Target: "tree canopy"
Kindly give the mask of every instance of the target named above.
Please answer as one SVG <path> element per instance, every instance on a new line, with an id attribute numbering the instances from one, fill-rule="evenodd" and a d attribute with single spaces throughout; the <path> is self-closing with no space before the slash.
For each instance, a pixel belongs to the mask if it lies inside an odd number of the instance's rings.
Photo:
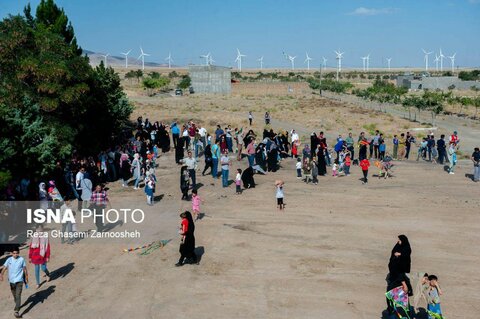
<path id="1" fill-rule="evenodd" d="M 58 8 L 52 0 L 41 0 L 33 17 L 29 5 L 25 8 L 24 15 L 9 16 L 0 22 L 0 142 L 3 151 L 0 155 L 0 171 L 9 172 L 14 176 L 32 174 L 46 174 L 52 170 L 57 160 L 66 160 L 74 149 L 84 154 L 94 154 L 111 143 L 113 133 L 120 131 L 128 123 L 132 108 L 126 97 L 120 84 L 120 77 L 110 68 L 106 68 L 102 65 L 94 69 L 89 64 L 88 58 L 82 55 L 82 50 L 77 44 L 73 27 L 62 9 Z"/>

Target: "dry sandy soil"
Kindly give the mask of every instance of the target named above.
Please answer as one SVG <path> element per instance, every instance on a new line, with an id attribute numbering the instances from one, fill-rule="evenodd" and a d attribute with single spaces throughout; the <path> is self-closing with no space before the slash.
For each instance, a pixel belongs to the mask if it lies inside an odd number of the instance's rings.
<path id="1" fill-rule="evenodd" d="M 477 245 L 480 241 L 479 187 L 466 177 L 472 170 L 470 162 L 461 161 L 455 175 L 448 175 L 440 165 L 412 161 L 395 163 L 393 178 L 386 180 L 373 177 L 379 173 L 372 167 L 368 185 L 362 185 L 360 168 L 354 166 L 350 177 L 321 177 L 318 185 L 308 185 L 295 178 L 294 159 L 283 160 L 281 171 L 263 176 L 255 175 L 257 187 L 235 196 L 233 185 L 225 189 L 210 176 L 197 176 L 200 197 L 205 200 L 201 210 L 207 215 L 196 223 L 196 246 L 201 258 L 200 264 L 174 268 L 178 256 L 178 212 L 191 208 L 190 203 L 180 200 L 179 167 L 174 164 L 173 153 L 159 158 L 157 200 L 152 210 L 145 207 L 143 190 L 122 189 L 118 183 L 109 185 L 112 202 L 115 208 L 127 202 L 146 209 L 146 221 L 137 227 L 142 233 L 142 239 L 106 244 L 88 238 L 68 247 L 53 242 L 50 271 L 54 271 L 54 280 L 36 289 L 24 290 L 23 299 L 31 301 L 23 309 L 25 318 L 330 318 L 382 318 L 388 259 L 398 234 L 407 234 L 412 244 L 412 278 L 418 271 L 438 274 L 443 289 L 442 306 L 447 318 L 476 318 L 479 311 L 477 288 L 480 284 L 477 273 L 480 256 Z M 195 118 L 212 127 L 218 120 L 236 125 L 245 124 L 247 111 L 253 108 L 258 119 L 266 107 L 272 110 L 275 128 L 293 126 L 306 136 L 314 129 L 327 131 L 330 139 L 350 128 L 357 133 L 365 123 L 373 123 L 386 132 L 403 131 L 411 125 L 408 121 L 389 115 L 366 111 L 354 106 L 300 95 L 295 97 L 243 96 L 234 94 L 231 98 L 192 97 L 152 99 L 140 96 L 133 98 L 137 106 L 136 112 L 152 119 Z M 4 281 L 0 286 L 0 318 L 12 318 L 13 299 Z M 142 257 L 138 252 L 123 253 L 124 248 L 172 238 L 166 246 Z M 279 178 L 285 180 L 285 212 L 276 211 L 273 182 Z M 248 166 L 245 158 L 242 162 L 235 161 L 232 170 Z M 115 227 L 115 230 L 132 229 L 131 223 Z M 94 228 L 91 223 L 81 226 L 83 230 Z M 256 130 L 263 128 L 257 121 Z"/>

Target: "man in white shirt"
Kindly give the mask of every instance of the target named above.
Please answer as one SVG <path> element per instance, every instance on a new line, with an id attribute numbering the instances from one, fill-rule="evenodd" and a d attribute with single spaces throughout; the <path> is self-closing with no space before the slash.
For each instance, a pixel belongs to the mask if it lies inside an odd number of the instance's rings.
<path id="1" fill-rule="evenodd" d="M 292 144 L 299 140 L 299 136 L 294 129 L 291 132 L 291 140 Z"/>
<path id="2" fill-rule="evenodd" d="M 192 156 L 192 152 L 189 150 L 187 154 L 188 154 L 188 157 L 181 160 L 182 163 L 186 165 L 189 172 L 190 177 L 192 181 L 192 189 L 196 189 L 196 177 L 195 173 L 197 168 L 197 160 Z"/>
<path id="3" fill-rule="evenodd" d="M 78 199 L 77 197 L 78 202 L 77 209 L 78 207 L 78 211 L 80 211 L 82 207 L 82 182 L 85 176 L 85 168 L 86 167 L 82 166 L 76 175 L 75 184 L 76 190 L 78 194 Z"/>
<path id="4" fill-rule="evenodd" d="M 206 142 L 206 138 L 207 130 L 202 126 L 201 125 L 198 131 L 198 134 L 199 132 L 201 138 L 200 139 L 203 145 L 203 149 L 205 149 L 207 144 Z"/>

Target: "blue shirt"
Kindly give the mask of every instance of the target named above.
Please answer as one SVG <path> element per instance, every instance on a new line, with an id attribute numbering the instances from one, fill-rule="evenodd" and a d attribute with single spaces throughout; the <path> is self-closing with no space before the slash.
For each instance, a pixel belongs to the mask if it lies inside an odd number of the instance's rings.
<path id="1" fill-rule="evenodd" d="M 26 264 L 24 258 L 19 256 L 16 259 L 12 257 L 9 257 L 4 264 L 8 271 L 9 282 L 13 284 L 24 281 L 24 267 L 26 267 Z"/>
<path id="2" fill-rule="evenodd" d="M 180 130 L 178 126 L 176 125 L 175 125 L 171 127 L 171 130 L 172 134 L 180 134 Z"/>
<path id="3" fill-rule="evenodd" d="M 220 156 L 220 147 L 216 144 L 214 144 L 211 148 L 212 154 L 212 158 L 218 159 Z"/>

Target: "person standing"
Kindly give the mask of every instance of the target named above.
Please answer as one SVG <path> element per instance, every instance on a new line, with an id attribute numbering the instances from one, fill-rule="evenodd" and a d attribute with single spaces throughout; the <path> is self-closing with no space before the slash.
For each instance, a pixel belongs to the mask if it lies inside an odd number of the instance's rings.
<path id="1" fill-rule="evenodd" d="M 134 184 L 134 190 L 138 190 L 141 176 L 141 167 L 142 165 L 139 153 L 135 153 L 134 156 L 131 167 L 132 174 L 135 181 Z"/>
<path id="2" fill-rule="evenodd" d="M 436 145 L 437 143 L 438 158 L 438 162 L 443 165 L 444 164 L 444 160 L 447 159 L 446 148 L 445 136 L 443 133 L 440 137 L 440 139 L 438 139 Z"/>
<path id="3" fill-rule="evenodd" d="M 380 140 L 380 134 L 379 130 L 376 130 L 375 132 L 375 136 L 373 138 L 373 144 L 374 158 L 377 159 L 379 158 L 379 147 L 380 143 L 379 138 Z M 372 157 L 371 154 L 370 157 Z"/>
<path id="4" fill-rule="evenodd" d="M 236 127 L 235 132 L 235 138 L 237 145 L 237 159 L 239 162 L 242 158 L 242 153 L 244 141 L 243 140 L 243 126 L 239 131 Z"/>
<path id="5" fill-rule="evenodd" d="M 77 209 L 80 211 L 82 207 L 82 182 L 84 178 L 85 174 L 85 167 L 83 166 L 82 165 L 76 175 L 75 182 L 76 191 L 78 195 L 77 200 L 78 200 L 77 205 Z"/>
<path id="6" fill-rule="evenodd" d="M 231 166 L 231 164 L 228 155 L 228 151 L 226 150 L 223 154 L 221 158 L 222 179 L 222 186 L 224 187 L 228 187 L 229 170 L 229 166 Z"/>
<path id="7" fill-rule="evenodd" d="M 402 160 L 405 158 L 406 150 L 406 143 L 405 134 L 403 133 L 401 133 L 399 141 L 399 153 L 398 160 Z"/>
<path id="8" fill-rule="evenodd" d="M 431 163 L 432 159 L 432 149 L 435 148 L 435 142 L 434 135 L 431 135 L 428 137 L 427 144 L 428 159 Z"/>
<path id="9" fill-rule="evenodd" d="M 456 147 L 454 142 L 450 142 L 450 145 L 448 151 L 449 169 L 449 174 L 454 174 L 455 164 L 456 166 L 457 160 Z"/>
<path id="10" fill-rule="evenodd" d="M 219 143 L 220 145 L 220 141 L 218 140 L 217 139 L 211 148 L 212 156 L 212 167 L 211 172 L 214 179 L 217 179 L 218 177 L 218 163 L 221 156 L 220 148 Z"/>
<path id="11" fill-rule="evenodd" d="M 256 150 L 254 145 L 255 141 L 253 137 L 249 139 L 251 140 L 247 146 L 247 154 L 248 158 L 249 166 L 252 167 L 254 166 L 255 154 Z"/>
<path id="12" fill-rule="evenodd" d="M 212 155 L 211 146 L 212 145 L 208 144 L 205 149 L 204 153 L 205 161 L 205 166 L 202 173 L 202 176 L 204 176 L 208 168 L 210 168 L 212 172 L 213 170 Z"/>
<path id="13" fill-rule="evenodd" d="M 269 125 L 271 120 L 271 118 L 269 113 L 268 110 L 265 114 L 264 118 L 265 120 L 265 125 Z"/>
<path id="14" fill-rule="evenodd" d="M 368 182 L 368 171 L 370 164 L 369 160 L 366 158 L 360 162 L 360 167 L 361 167 L 364 178 L 363 184 L 367 184 Z"/>
<path id="15" fill-rule="evenodd" d="M 19 313 L 21 305 L 21 297 L 24 281 L 27 286 L 28 284 L 28 273 L 25 261 L 23 257 L 19 256 L 19 248 L 17 247 L 12 250 L 12 256 L 8 258 L 4 264 L 0 269 L 0 281 L 3 281 L 3 278 L 5 271 L 8 271 L 8 277 L 10 285 L 11 292 L 13 296 L 15 304 L 14 313 L 15 318 L 21 318 Z"/>
<path id="16" fill-rule="evenodd" d="M 408 160 L 410 152 L 412 142 L 413 143 L 414 143 L 414 139 L 410 134 L 410 132 L 407 132 L 405 142 L 406 150 L 405 159 L 407 159 Z"/>
<path id="17" fill-rule="evenodd" d="M 200 140 L 203 145 L 203 150 L 205 150 L 207 143 L 206 137 L 207 135 L 207 131 L 204 126 L 200 126 L 200 129 L 199 127 L 198 132 L 200 136 Z"/>
<path id="18" fill-rule="evenodd" d="M 107 202 L 111 207 L 111 205 L 109 199 L 106 192 L 103 188 L 102 185 L 97 185 L 95 190 L 92 194 L 90 201 L 93 204 L 94 208 L 94 214 L 95 222 L 97 229 L 98 233 L 99 232 L 103 231 L 104 226 L 103 222 L 103 214 L 102 216 L 103 211 L 106 207 Z"/>
<path id="19" fill-rule="evenodd" d="M 449 143 L 450 141 L 450 143 L 455 145 L 455 147 L 457 147 L 460 141 L 458 135 L 457 131 L 454 131 L 452 135 L 450 137 Z"/>
<path id="20" fill-rule="evenodd" d="M 396 161 L 398 155 L 399 139 L 398 140 L 397 135 L 394 135 L 392 143 L 393 143 L 393 157 Z"/>
<path id="21" fill-rule="evenodd" d="M 182 164 L 186 164 L 192 183 L 192 189 L 196 189 L 196 177 L 195 173 L 197 168 L 197 159 L 193 157 L 192 153 L 193 152 L 189 150 L 187 153 L 188 157 L 181 160 Z"/>
<path id="22" fill-rule="evenodd" d="M 47 268 L 47 263 L 50 258 L 50 246 L 48 237 L 48 233 L 43 232 L 43 226 L 39 224 L 38 231 L 34 235 L 31 243 L 29 249 L 29 262 L 34 265 L 35 270 L 36 286 L 37 290 L 40 286 L 40 269 L 44 272 L 47 277 L 47 282 L 50 281 L 50 274 Z"/>
<path id="23" fill-rule="evenodd" d="M 351 131 L 348 136 L 345 140 L 347 149 L 350 153 L 351 159 L 354 159 L 355 150 L 354 149 L 354 141 Z"/>
<path id="24" fill-rule="evenodd" d="M 191 214 L 188 210 L 180 214 L 181 219 L 181 223 L 179 233 L 181 236 L 181 241 L 179 251 L 181 255 L 179 261 L 174 265 L 177 267 L 183 266 L 185 262 L 186 263 L 194 263 L 198 264 L 198 260 L 195 251 L 195 238 L 194 234 L 195 228 L 194 222 Z"/>
<path id="25" fill-rule="evenodd" d="M 471 159 L 473 163 L 474 166 L 473 177 L 474 182 L 478 182 L 480 179 L 480 149 L 479 147 L 475 147 L 474 151 L 472 154 Z"/>
<path id="26" fill-rule="evenodd" d="M 248 114 L 249 126 L 252 126 L 253 119 L 253 115 L 251 111 L 250 110 Z"/>
<path id="27" fill-rule="evenodd" d="M 284 199 L 284 188 L 283 190 L 284 183 L 282 180 L 278 180 L 275 182 L 276 192 L 277 207 L 280 211 L 284 210 L 285 206 Z"/>

